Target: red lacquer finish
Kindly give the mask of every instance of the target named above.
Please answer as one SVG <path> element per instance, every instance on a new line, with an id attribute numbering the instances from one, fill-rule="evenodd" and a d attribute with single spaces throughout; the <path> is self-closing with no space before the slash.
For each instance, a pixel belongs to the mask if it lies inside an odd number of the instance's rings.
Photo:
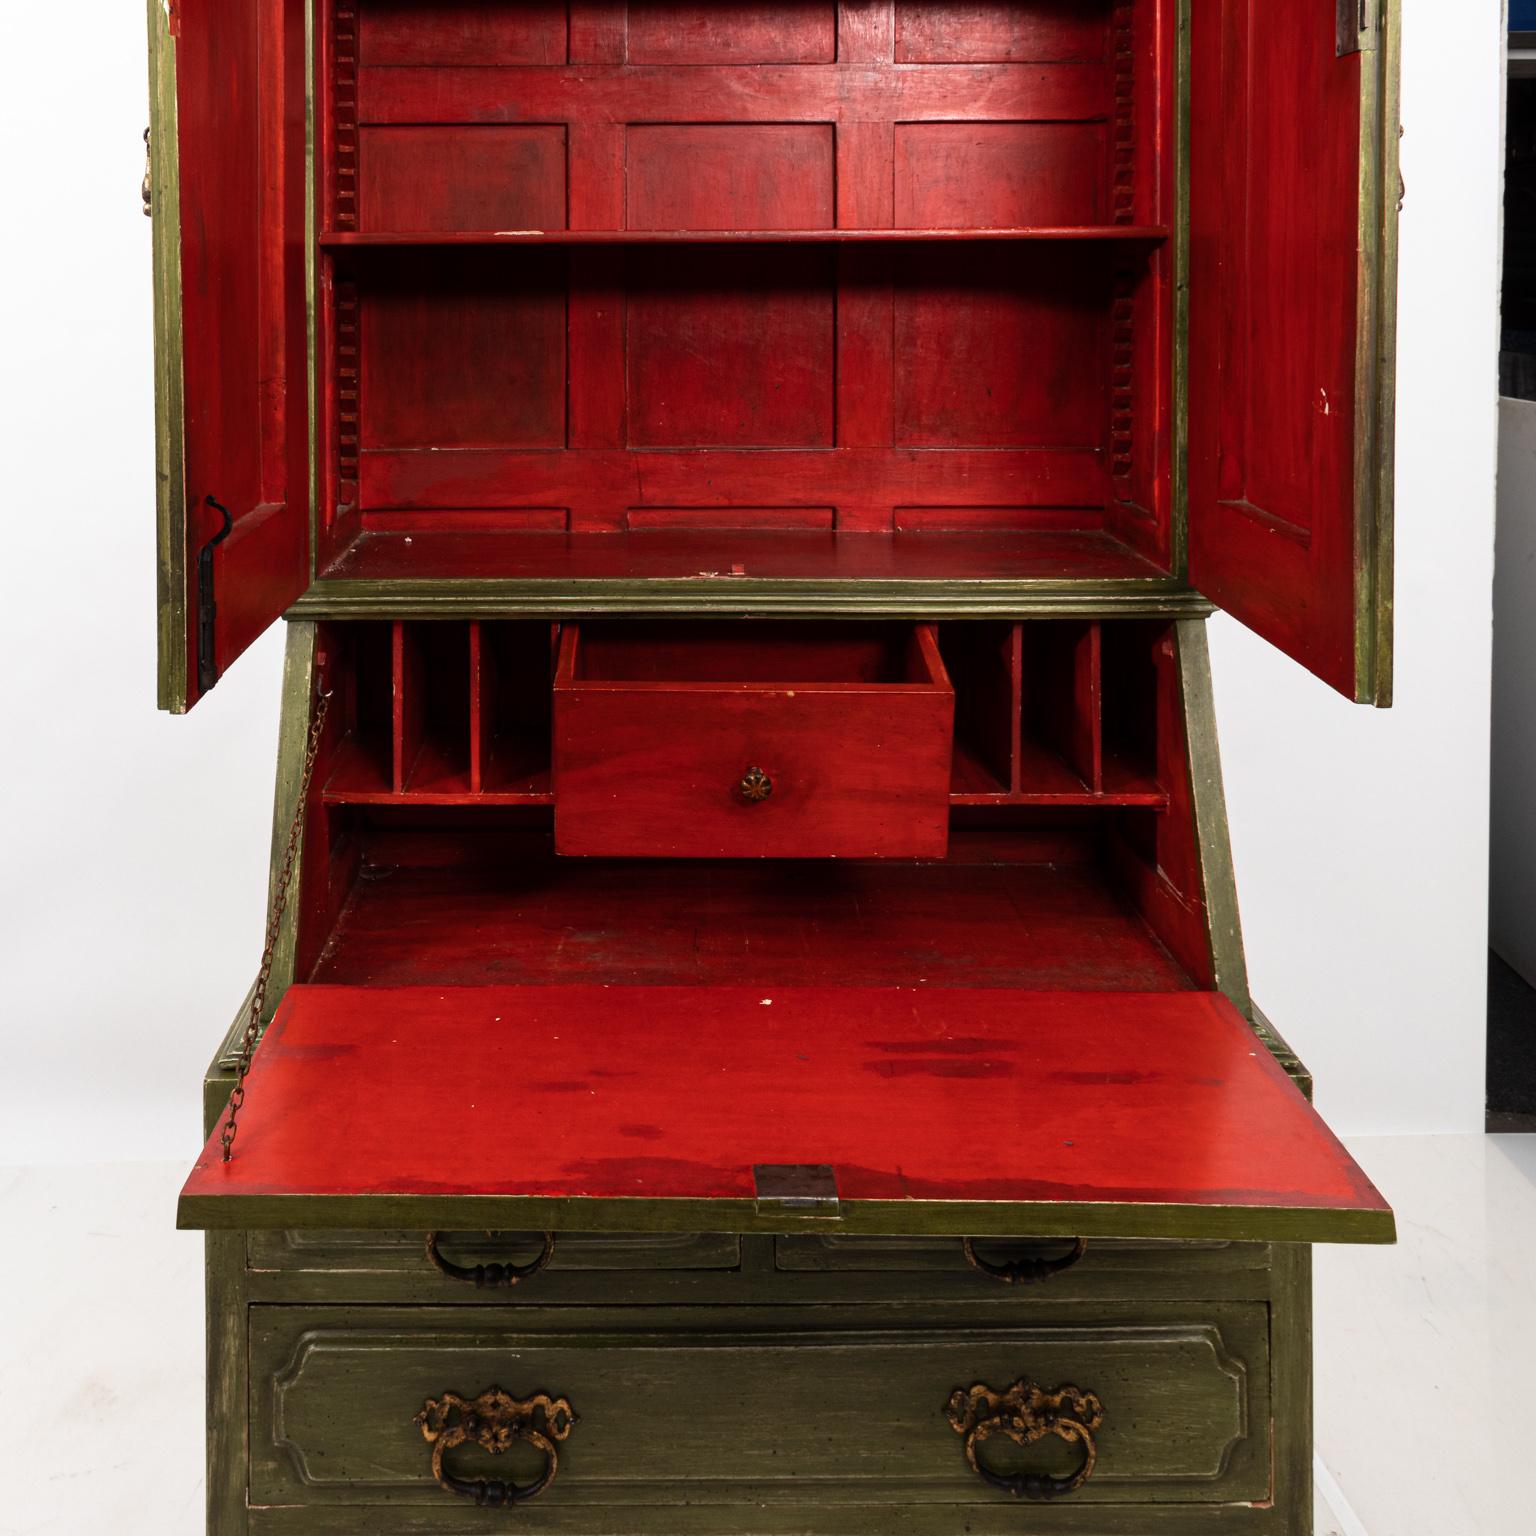
<path id="1" fill-rule="evenodd" d="M 189 707 L 201 694 L 198 633 L 198 555 L 224 522 L 208 498 L 227 508 L 233 526 L 213 550 L 215 621 L 211 654 L 203 658 L 207 682 L 226 669 L 302 590 L 308 579 L 308 403 L 304 236 L 304 5 L 301 0 L 180 0 L 175 8 L 183 346 L 185 537 L 184 549 L 186 698 L 166 700 L 174 708 Z"/>
<path id="2" fill-rule="evenodd" d="M 487 826 L 484 810 L 453 831 L 371 829 L 363 835 L 363 869 L 334 925 L 317 925 L 315 982 L 379 986 L 517 984 L 872 986 L 887 984 L 1126 992 L 1189 989 L 1189 977 L 1158 940 L 1120 883 L 1099 867 L 1089 827 L 1012 830 L 977 844 L 977 833 L 956 830 L 947 862 L 570 860 L 553 857 L 547 833 L 516 835 Z"/>
<path id="3" fill-rule="evenodd" d="M 1164 379 L 1171 298 L 1165 158 L 1172 97 L 1172 4 L 976 5 L 969 0 L 701 5 L 446 6 L 402 0 L 383 8 L 322 2 L 322 317 L 329 382 L 322 564 L 337 581 L 376 575 L 377 534 L 408 531 L 402 575 L 473 577 L 484 549 L 465 543 L 442 565 L 432 545 L 474 512 L 486 533 L 614 533 L 675 527 L 843 535 L 905 531 L 1099 531 L 1124 561 L 1171 559 L 1169 390 Z M 612 539 L 583 552 L 599 579 L 623 578 L 630 556 Z M 520 536 L 490 558 L 545 564 L 549 549 L 519 554 Z M 973 551 L 972 564 L 1007 575 L 1005 549 Z"/>
<path id="4" fill-rule="evenodd" d="M 404 990 L 298 987 L 289 991 L 257 1055 L 235 1159 L 223 1164 L 215 1134 L 183 1190 L 183 1219 L 221 1221 L 202 1202 L 278 1195 L 517 1196 L 614 1202 L 608 1215 L 621 1230 L 626 1201 L 753 1201 L 755 1164 L 830 1164 L 843 1202 L 1071 1202 L 1163 1206 L 1172 1232 L 1183 1208 L 1248 1207 L 1261 1234 L 1266 1210 L 1354 1213 L 1389 1234 L 1388 1208 L 1228 1002 L 1216 994 L 1096 995 L 954 990 L 568 987 Z"/>
<path id="5" fill-rule="evenodd" d="M 1365 533 L 1356 527 L 1357 337 L 1362 284 L 1373 280 L 1362 248 L 1360 144 L 1363 54 L 1336 56 L 1336 8 L 1330 3 L 1252 5 L 1246 0 L 1194 0 L 1193 17 L 1190 327 L 1190 577 L 1198 589 L 1353 699 L 1369 686 L 1356 652 L 1357 597 Z"/>

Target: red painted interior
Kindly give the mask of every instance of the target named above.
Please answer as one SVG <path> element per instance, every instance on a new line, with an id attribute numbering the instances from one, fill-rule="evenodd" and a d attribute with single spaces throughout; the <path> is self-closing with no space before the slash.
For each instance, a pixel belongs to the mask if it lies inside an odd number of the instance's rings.
<path id="1" fill-rule="evenodd" d="M 185 1195 L 360 1194 L 515 1194 L 562 1198 L 754 1199 L 754 1164 L 831 1164 L 842 1200 L 1077 1201 L 1386 1212 L 1385 1204 L 1225 998 L 1204 992 L 1124 994 L 1107 1010 L 1100 995 L 959 989 L 573 986 L 408 989 L 296 986 L 286 996 L 253 1067 L 236 1159 L 223 1164 L 216 1133 L 187 1181 Z"/>
<path id="2" fill-rule="evenodd" d="M 599 623 L 566 628 L 571 665 L 552 684 L 554 631 L 547 623 L 525 622 L 348 624 L 332 632 L 333 672 L 344 681 L 337 740 L 317 769 L 322 797 L 331 805 L 552 805 L 552 698 L 583 692 L 587 708 L 615 709 L 626 718 L 648 760 L 640 767 L 615 744 L 616 720 L 594 729 L 592 752 L 614 779 L 602 796 L 628 780 L 675 783 L 681 754 L 757 700 L 763 714 L 764 753 L 784 745 L 788 711 L 815 707 L 825 714 L 820 740 L 806 743 L 819 777 L 855 784 L 855 716 L 862 707 L 869 773 L 888 776 L 895 759 L 886 738 L 914 757 L 924 723 L 932 729 L 931 750 L 906 768 L 953 806 L 1166 806 L 1179 762 L 1159 754 L 1178 726 L 1176 679 L 1157 675 L 1149 653 L 1169 635 L 1164 625 L 1042 621 L 1026 625 L 966 622 L 936 626 L 774 621 Z M 637 843 L 630 852 L 678 855 L 681 847 Z M 783 853 L 806 858 L 819 850 L 789 839 Z M 910 854 L 942 854 L 942 839 L 904 850 Z M 675 711 L 695 709 L 696 727 L 682 731 Z M 672 728 L 656 740 L 650 726 L 665 716 Z M 819 689 L 837 696 L 812 706 Z M 849 847 L 842 856 L 878 853 Z"/>
<path id="3" fill-rule="evenodd" d="M 565 626 L 554 685 L 554 775 L 557 851 L 566 855 L 807 858 L 942 857 L 948 841 L 954 700 L 932 625 L 693 624 Z M 742 792 L 743 778 L 752 771 L 768 776 L 768 797 L 754 800 Z"/>
<path id="4" fill-rule="evenodd" d="M 1131 897 L 1128 876 L 1112 866 L 1097 813 L 1075 812 L 1064 822 L 1018 821 L 994 829 L 958 827 L 944 861 L 597 860 L 556 858 L 548 830 L 507 826 L 488 811 L 395 813 L 347 812 L 337 879 L 345 884 L 338 915 L 316 919 L 318 957 L 304 974 L 314 981 L 363 985 L 612 984 L 918 985 L 1131 991 L 1188 989 L 1192 981 Z"/>
<path id="5" fill-rule="evenodd" d="M 891 561 L 939 576 L 949 565 L 1007 577 L 1044 563 L 1072 576 L 1170 561 L 1168 143 L 1173 5 L 1096 0 L 1075 7 L 1001 0 L 754 0 L 722 6 L 574 0 L 570 7 L 410 0 L 321 0 L 322 324 L 328 345 L 322 565 L 331 577 L 670 574 L 674 547 L 635 548 L 684 529 L 694 541 L 681 575 L 741 564 L 735 534 L 749 529 L 764 547 L 752 564 L 850 577 Z M 850 534 L 874 535 L 882 550 L 844 558 L 828 548 Z M 896 533 L 917 531 L 923 547 L 889 554 Z M 816 532 L 822 547 L 774 547 Z"/>
<path id="6" fill-rule="evenodd" d="M 1190 575 L 1199 588 L 1345 694 L 1355 695 L 1355 463 L 1361 56 L 1337 57 L 1334 8 L 1326 5 L 1253 5 L 1244 0 L 1196 0 L 1192 10 L 1193 111 L 1190 427 Z M 1199 132 L 1200 124 L 1220 122 L 1221 132 Z"/>
<path id="7" fill-rule="evenodd" d="M 320 502 L 315 569 L 338 581 L 520 577 L 551 582 L 754 576 L 792 580 L 1183 577 L 1172 507 L 1175 11 L 1167 0 L 741 0 L 725 5 L 599 0 L 312 0 L 316 17 Z M 1360 58 L 1335 58 L 1333 5 L 1193 4 L 1189 574 L 1196 585 L 1338 687 L 1354 691 L 1356 319 Z M 219 525 L 207 495 L 230 507 L 236 528 L 215 554 L 217 664 L 226 666 L 308 581 L 308 415 L 304 286 L 304 0 L 186 0 L 177 6 L 186 396 L 188 662 L 195 679 L 195 555 Z"/>
<path id="8" fill-rule="evenodd" d="M 309 577 L 309 447 L 304 233 L 304 9 L 303 0 L 178 0 L 174 15 L 178 66 L 177 129 L 181 201 L 182 381 L 184 414 L 185 570 L 187 704 L 200 696 L 198 653 L 198 555 L 224 522 L 209 496 L 228 510 L 233 527 L 214 550 L 215 629 L 212 660 L 222 673 L 302 591 Z"/>

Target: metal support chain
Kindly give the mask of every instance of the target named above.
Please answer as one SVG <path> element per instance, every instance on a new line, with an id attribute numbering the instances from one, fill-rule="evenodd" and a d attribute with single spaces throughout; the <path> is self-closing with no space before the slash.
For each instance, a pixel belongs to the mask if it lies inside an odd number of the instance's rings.
<path id="1" fill-rule="evenodd" d="M 230 1096 L 220 1139 L 224 1163 L 230 1162 L 237 1129 L 237 1119 L 245 1099 L 245 1081 L 261 1036 L 266 996 L 291 887 L 313 775 L 328 712 L 330 690 L 320 690 L 306 746 L 294 813 L 282 862 L 274 883 L 264 946 L 236 1069 L 236 1084 Z"/>

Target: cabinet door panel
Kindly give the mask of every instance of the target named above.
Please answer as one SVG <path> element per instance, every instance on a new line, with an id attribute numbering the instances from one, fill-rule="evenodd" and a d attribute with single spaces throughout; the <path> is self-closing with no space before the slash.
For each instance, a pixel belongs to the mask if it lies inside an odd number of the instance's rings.
<path id="1" fill-rule="evenodd" d="M 1368 0 L 1369 23 L 1357 40 L 1346 36 L 1335 0 L 1276 5 L 1254 0 L 1192 0 L 1189 543 L 1190 577 L 1199 589 L 1337 689 L 1362 702 L 1385 704 L 1390 698 L 1392 410 L 1397 205 L 1397 0 Z"/>
<path id="2" fill-rule="evenodd" d="M 308 414 L 305 225 L 305 21 L 302 0 L 183 0 L 173 8 L 150 0 L 154 121 L 151 174 L 155 237 L 160 704 L 178 712 L 190 707 L 302 590 L 308 574 Z"/>

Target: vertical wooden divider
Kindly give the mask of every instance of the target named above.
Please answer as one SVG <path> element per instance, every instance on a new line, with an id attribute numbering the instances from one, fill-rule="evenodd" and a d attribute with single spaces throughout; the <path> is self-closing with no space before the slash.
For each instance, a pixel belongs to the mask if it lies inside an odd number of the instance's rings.
<path id="1" fill-rule="evenodd" d="M 1008 793 L 1018 795 L 1024 788 L 1022 771 L 1023 737 L 1023 624 L 1015 623 L 1011 628 L 1009 643 L 1009 699 L 1008 704 L 1010 725 Z"/>
<path id="2" fill-rule="evenodd" d="M 469 687 L 469 786 L 471 794 L 483 793 L 486 741 L 486 701 L 482 686 L 484 669 L 483 647 L 484 641 L 483 625 L 477 620 L 469 624 L 468 645 Z"/>
<path id="3" fill-rule="evenodd" d="M 392 628 L 392 734 L 393 792 L 404 794 L 422 745 L 424 724 L 424 690 L 422 684 L 422 660 L 418 641 L 407 624 L 396 620 Z"/>
<path id="4" fill-rule="evenodd" d="M 1075 753 L 1081 772 L 1095 794 L 1103 793 L 1102 627 L 1097 621 L 1090 624 L 1075 649 L 1074 662 L 1074 723 Z"/>
<path id="5" fill-rule="evenodd" d="M 491 753 L 495 734 L 496 658 L 485 624 L 476 620 L 469 626 L 469 663 L 470 793 L 484 794 L 491 774 Z"/>

